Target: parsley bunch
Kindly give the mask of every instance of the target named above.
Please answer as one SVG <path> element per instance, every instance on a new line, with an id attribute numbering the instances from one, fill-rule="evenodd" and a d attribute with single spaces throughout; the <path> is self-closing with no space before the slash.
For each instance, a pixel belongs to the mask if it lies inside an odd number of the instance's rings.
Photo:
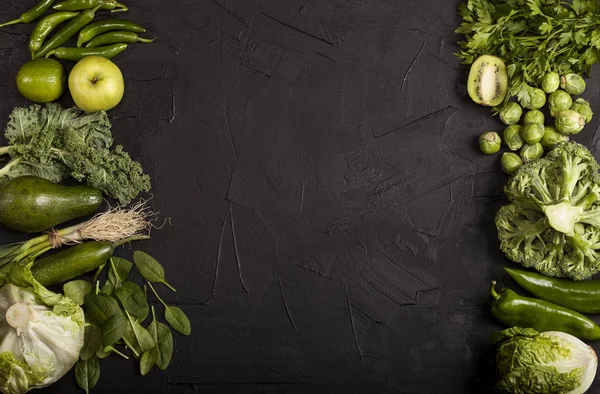
<path id="1" fill-rule="evenodd" d="M 539 86 L 543 77 L 547 72 L 589 74 L 592 65 L 600 61 L 600 5 L 598 0 L 573 0 L 568 2 L 559 0 L 470 0 L 458 6 L 463 21 L 454 32 L 465 35 L 466 41 L 459 41 L 461 50 L 454 54 L 461 59 L 463 64 L 471 64 L 480 56 L 485 54 L 496 56 L 506 61 L 510 84 L 505 102 L 515 95 L 520 100 L 530 95 L 533 89 L 531 85 Z"/>

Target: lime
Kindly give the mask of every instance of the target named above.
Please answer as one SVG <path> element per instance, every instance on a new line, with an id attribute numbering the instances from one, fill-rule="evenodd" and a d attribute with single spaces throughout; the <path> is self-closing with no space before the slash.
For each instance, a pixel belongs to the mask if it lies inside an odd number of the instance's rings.
<path id="1" fill-rule="evenodd" d="M 34 102 L 41 103 L 45 103 L 53 101 L 57 99 L 63 94 L 66 84 L 66 74 L 62 65 L 56 60 L 44 58 L 29 61 L 22 66 L 18 72 L 16 77 L 18 90 L 24 97 Z"/>

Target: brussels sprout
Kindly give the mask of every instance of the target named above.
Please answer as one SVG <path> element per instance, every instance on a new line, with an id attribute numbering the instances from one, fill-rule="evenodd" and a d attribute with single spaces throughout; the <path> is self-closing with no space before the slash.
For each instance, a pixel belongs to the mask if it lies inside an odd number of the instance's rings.
<path id="1" fill-rule="evenodd" d="M 524 163 L 530 162 L 538 159 L 542 157 L 544 152 L 543 146 L 539 142 L 535 144 L 526 144 L 522 147 L 520 151 L 520 155 Z"/>
<path id="2" fill-rule="evenodd" d="M 558 132 L 565 135 L 573 135 L 577 134 L 584 128 L 585 124 L 585 118 L 578 112 L 570 109 L 566 109 L 561 111 L 556 114 L 555 123 L 555 127 Z"/>
<path id="3" fill-rule="evenodd" d="M 501 165 L 504 172 L 510 175 L 517 171 L 518 169 L 523 163 L 522 159 L 516 153 L 510 152 L 505 152 L 502 156 L 501 161 Z"/>
<path id="4" fill-rule="evenodd" d="M 585 119 L 586 123 L 590 122 L 593 116 L 593 112 L 592 112 L 590 104 L 585 100 L 582 98 L 577 98 L 573 104 L 570 109 L 574 110 L 581 114 Z"/>
<path id="5" fill-rule="evenodd" d="M 557 90 L 549 95 L 548 100 L 549 107 L 549 111 L 552 117 L 555 117 L 558 112 L 565 109 L 569 109 L 573 102 L 571 97 L 568 93 L 563 90 Z"/>
<path id="6" fill-rule="evenodd" d="M 485 154 L 493 154 L 499 151 L 501 144 L 501 140 L 499 135 L 495 132 L 484 132 L 479 138 L 479 144 L 481 151 Z"/>
<path id="7" fill-rule="evenodd" d="M 512 125 L 518 123 L 520 119 L 522 114 L 522 108 L 518 103 L 510 101 L 500 110 L 499 115 L 500 119 L 504 124 L 508 125 Z"/>
<path id="8" fill-rule="evenodd" d="M 560 77 L 558 73 L 554 72 L 547 72 L 542 79 L 542 89 L 545 93 L 549 94 L 557 90 L 560 84 Z"/>
<path id="9" fill-rule="evenodd" d="M 586 83 L 584 79 L 579 75 L 572 73 L 571 73 L 561 76 L 561 80 L 560 87 L 564 90 L 569 94 L 574 95 L 579 95 L 583 93 L 586 87 Z"/>
<path id="10" fill-rule="evenodd" d="M 542 89 L 536 88 L 530 88 L 520 101 L 523 108 L 530 109 L 537 109 L 541 108 L 545 105 L 546 101 L 546 95 Z"/>
<path id="11" fill-rule="evenodd" d="M 569 141 L 569 137 L 561 134 L 557 132 L 555 128 L 551 126 L 546 126 L 545 128 L 544 135 L 540 141 L 544 149 L 549 150 L 553 149 L 556 145 L 560 143 Z"/>
<path id="12" fill-rule="evenodd" d="M 537 123 L 529 123 L 524 125 L 521 129 L 521 136 L 526 144 L 532 145 L 538 143 L 542 138 L 544 134 L 544 128 L 543 124 Z"/>
<path id="13" fill-rule="evenodd" d="M 544 114 L 539 110 L 533 109 L 535 110 L 531 110 L 527 111 L 524 117 L 524 122 L 525 124 L 530 123 L 538 123 L 543 125 L 545 120 Z"/>
<path id="14" fill-rule="evenodd" d="M 519 149 L 523 146 L 524 142 L 522 138 L 520 133 L 522 126 L 518 125 L 512 125 L 507 127 L 504 131 L 504 141 L 506 145 L 510 150 L 515 151 Z"/>

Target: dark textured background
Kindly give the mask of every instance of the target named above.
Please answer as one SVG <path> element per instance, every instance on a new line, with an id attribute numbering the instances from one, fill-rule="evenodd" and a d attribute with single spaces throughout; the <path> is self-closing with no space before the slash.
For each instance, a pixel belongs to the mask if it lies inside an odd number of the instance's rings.
<path id="1" fill-rule="evenodd" d="M 170 370 L 140 377 L 136 363 L 113 357 L 101 362 L 102 376 L 95 393 L 487 393 L 495 380 L 488 336 L 499 327 L 489 318 L 489 281 L 494 278 L 513 286 L 500 272 L 506 262 L 498 248 L 492 217 L 503 201 L 499 155 L 485 157 L 477 151 L 476 138 L 482 131 L 502 129 L 500 123 L 466 97 L 466 71 L 455 57 L 458 1 L 417 0 L 130 0 L 130 13 L 117 16 L 139 22 L 160 39 L 151 45 L 133 45 L 115 60 L 126 76 L 126 95 L 121 105 L 111 112 L 115 136 L 145 167 L 154 181 L 152 206 L 173 223 L 153 233 L 153 239 L 142 247 L 165 264 L 169 281 L 179 289 L 175 294 L 163 291 L 168 302 L 180 305 L 192 319 L 193 333 L 188 337 L 176 336 L 176 353 Z M 28 58 L 27 41 L 32 25 L 0 29 L 0 119 L 5 123 L 12 108 L 29 104 L 16 92 L 15 73 Z M 0 0 L 1 20 L 16 18 L 32 1 Z M 71 373 L 44 393 L 78 393 Z M 596 150 L 597 119 L 576 138 Z M 596 109 L 598 88 L 590 84 L 587 95 Z M 4 242 L 22 238 L 2 229 L 0 239 Z"/>

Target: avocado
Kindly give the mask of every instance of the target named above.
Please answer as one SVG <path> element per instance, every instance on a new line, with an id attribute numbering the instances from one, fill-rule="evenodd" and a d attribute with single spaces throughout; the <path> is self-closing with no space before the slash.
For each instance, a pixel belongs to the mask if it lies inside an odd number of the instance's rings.
<path id="1" fill-rule="evenodd" d="M 53 183 L 45 179 L 33 176 L 22 176 L 11 180 L 0 187 L 0 223 L 10 229 L 22 232 L 32 233 L 46 230 L 67 221 L 94 213 L 100 206 L 102 202 L 102 193 L 98 190 L 86 185 L 66 186 Z"/>

